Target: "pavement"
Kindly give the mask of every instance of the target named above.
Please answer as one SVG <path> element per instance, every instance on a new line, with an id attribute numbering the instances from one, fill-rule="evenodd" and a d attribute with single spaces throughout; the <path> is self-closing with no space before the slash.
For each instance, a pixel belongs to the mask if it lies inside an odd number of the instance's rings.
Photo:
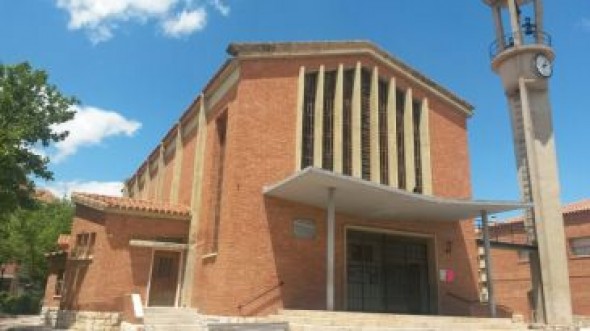
<path id="1" fill-rule="evenodd" d="M 15 316 L 0 316 L 0 331 L 30 331 L 48 331 L 53 329 L 43 326 L 41 318 L 39 315 L 19 315 Z"/>

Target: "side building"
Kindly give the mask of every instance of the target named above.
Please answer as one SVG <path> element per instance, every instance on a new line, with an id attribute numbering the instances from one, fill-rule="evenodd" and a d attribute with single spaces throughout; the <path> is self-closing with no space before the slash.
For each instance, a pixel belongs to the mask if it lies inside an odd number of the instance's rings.
<path id="1" fill-rule="evenodd" d="M 276 43 L 231 44 L 228 49 L 230 57 L 125 185 L 125 197 L 119 198 L 80 193 L 72 195 L 77 207 L 60 306 L 67 311 L 105 311 L 122 313 L 125 319 L 131 319 L 130 294 L 138 294 L 143 306 L 193 307 L 206 314 L 233 315 L 266 315 L 281 309 L 304 309 L 451 315 L 482 315 L 486 309 L 479 301 L 477 253 L 472 219 L 484 211 L 491 213 L 521 208 L 520 204 L 472 200 L 466 122 L 472 114 L 472 105 L 369 42 L 346 42 Z"/>
<path id="2" fill-rule="evenodd" d="M 590 199 L 587 199 L 567 204 L 562 207 L 566 238 L 568 263 L 573 312 L 577 316 L 590 316 Z M 531 320 L 533 312 L 529 308 L 531 281 L 528 251 L 524 250 L 517 251 L 497 249 L 493 251 L 492 257 L 493 265 L 493 280 L 498 302 L 514 313 L 520 314 Z M 493 239 L 502 242 L 522 242 L 525 238 L 525 231 L 522 218 L 517 217 L 498 223 L 490 228 Z"/>

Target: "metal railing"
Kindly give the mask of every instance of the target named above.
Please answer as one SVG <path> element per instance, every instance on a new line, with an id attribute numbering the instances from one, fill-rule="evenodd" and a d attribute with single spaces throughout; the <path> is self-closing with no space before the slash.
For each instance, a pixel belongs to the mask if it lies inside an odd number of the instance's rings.
<path id="1" fill-rule="evenodd" d="M 240 311 L 240 315 L 243 315 L 243 311 L 242 311 L 244 307 L 249 305 L 268 294 L 273 291 L 283 286 L 284 282 L 280 279 L 279 282 L 273 286 L 263 291 L 257 295 L 247 301 L 243 302 L 237 306 L 238 310 Z"/>
<path id="2" fill-rule="evenodd" d="M 551 46 L 552 42 L 551 35 L 546 32 L 542 31 L 530 30 L 525 30 L 521 35 L 521 45 L 528 45 L 539 44 L 549 46 Z M 504 51 L 513 48 L 515 45 L 515 35 L 511 33 L 504 36 L 503 39 L 497 39 L 493 41 L 490 45 L 489 50 L 489 55 L 491 59 L 495 58 L 498 55 Z"/>

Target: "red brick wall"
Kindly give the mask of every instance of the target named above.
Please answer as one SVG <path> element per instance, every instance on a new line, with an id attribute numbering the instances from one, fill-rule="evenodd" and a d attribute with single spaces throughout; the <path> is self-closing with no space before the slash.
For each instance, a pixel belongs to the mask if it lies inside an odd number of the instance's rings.
<path id="1" fill-rule="evenodd" d="M 498 302 L 510 308 L 516 313 L 521 314 L 530 320 L 531 316 L 527 297 L 527 293 L 531 288 L 529 263 L 519 260 L 517 251 L 501 250 L 493 250 L 492 259 L 494 284 Z M 570 287 L 572 295 L 573 312 L 577 315 L 590 315 L 590 257 L 574 256 L 571 252 L 569 245 L 570 238 L 583 237 L 590 237 L 590 212 L 573 213 L 564 215 L 566 237 L 568 241 L 568 264 L 570 276 Z M 507 229 L 504 238 L 513 236 Z M 523 238 L 523 233 L 519 232 L 516 236 Z"/>
<path id="2" fill-rule="evenodd" d="M 179 220 L 159 219 L 153 219 L 127 215 L 106 214 L 78 205 L 72 229 L 72 236 L 75 240 L 77 234 L 83 232 L 96 232 L 96 237 L 93 260 L 85 267 L 75 268 L 75 263 L 70 261 L 68 265 L 67 282 L 69 287 L 66 301 L 66 309 L 73 309 L 97 311 L 116 311 L 122 308 L 130 293 L 140 293 L 145 304 L 147 286 L 152 253 L 150 248 L 129 247 L 129 240 L 133 238 L 153 238 L 161 236 L 185 237 L 188 229 L 188 222 Z M 78 275 L 76 280 L 76 269 L 78 269 Z"/>
<path id="3" fill-rule="evenodd" d="M 269 293 L 241 309 L 243 314 L 263 314 L 274 311 L 279 307 L 300 308 L 325 308 L 324 211 L 273 199 L 265 199 L 261 192 L 264 186 L 278 182 L 294 172 L 297 79 L 300 64 L 312 71 L 324 63 L 327 71 L 342 62 L 349 66 L 356 64 L 358 56 L 324 59 L 242 61 L 241 76 L 235 99 L 228 97 L 217 106 L 213 113 L 228 108 L 228 125 L 219 252 L 217 257 L 198 261 L 194 301 L 202 312 L 218 314 L 239 314 L 238 307 L 283 280 L 286 285 Z M 454 269 L 457 275 L 455 283 L 439 285 L 440 311 L 446 313 L 461 313 L 467 310 L 466 305 L 446 295 L 447 291 L 469 300 L 477 300 L 476 269 L 476 255 L 473 230 L 469 221 L 460 223 L 404 222 L 384 222 L 378 223 L 337 215 L 338 234 L 337 287 L 338 306 L 343 307 L 343 280 L 344 260 L 342 255 L 344 226 L 352 224 L 423 233 L 435 236 L 438 267 Z M 431 130 L 434 191 L 436 195 L 452 197 L 470 197 L 470 188 L 465 117 L 458 115 L 441 101 L 431 97 Z M 214 154 L 215 114 L 208 117 L 208 133 L 200 231 L 198 244 L 201 255 L 209 252 L 207 243 L 211 238 L 213 220 L 211 210 L 215 181 L 212 173 Z M 295 240 L 292 236 L 292 220 L 296 217 L 315 218 L 318 228 L 318 238 L 312 241 Z M 367 57 L 362 57 L 363 64 L 370 66 L 374 61 Z M 448 241 L 452 247 L 450 255 L 444 252 Z M 419 97 L 425 93 L 416 87 L 414 94 Z M 382 66 L 379 72 L 386 76 L 389 69 Z M 404 87 L 405 81 L 399 78 L 398 85 Z"/>

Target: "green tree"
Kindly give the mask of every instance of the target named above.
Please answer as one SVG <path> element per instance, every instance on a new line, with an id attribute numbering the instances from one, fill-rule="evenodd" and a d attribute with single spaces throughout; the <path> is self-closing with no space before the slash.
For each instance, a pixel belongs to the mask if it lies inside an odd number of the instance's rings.
<path id="1" fill-rule="evenodd" d="M 66 200 L 57 200 L 53 202 L 38 202 L 30 209 L 19 209 L 8 216 L 6 221 L 0 224 L 0 233 L 2 237 L 0 244 L 0 262 L 17 262 L 23 272 L 27 281 L 36 287 L 43 287 L 45 280 L 47 268 L 44 254 L 56 249 L 58 236 L 63 233 L 69 233 L 74 211 L 72 203 Z"/>
<path id="2" fill-rule="evenodd" d="M 16 314 L 34 314 L 38 313 L 44 290 L 47 273 L 47 261 L 44 254 L 56 249 L 59 234 L 69 232 L 74 211 L 72 203 L 66 200 L 58 200 L 50 202 L 37 201 L 31 209 L 19 209 L 8 216 L 5 222 L 0 223 L 0 233 L 2 240 L 0 240 L 0 265 L 4 262 L 16 262 L 19 266 L 19 283 L 26 288 L 24 292 L 16 296 L 0 292 L 0 311 Z"/>
<path id="3" fill-rule="evenodd" d="M 52 126 L 73 119 L 74 112 L 70 107 L 78 102 L 74 97 L 64 96 L 55 85 L 48 83 L 48 76 L 45 71 L 33 69 L 27 62 L 15 65 L 5 65 L 0 63 L 0 222 L 7 219 L 9 214 L 20 207 L 29 208 L 34 204 L 32 197 L 34 186 L 33 177 L 49 180 L 53 179 L 53 174 L 48 168 L 49 158 L 36 154 L 33 150 L 35 146 L 47 147 L 52 143 L 61 141 L 67 136 L 68 132 L 55 132 Z"/>

